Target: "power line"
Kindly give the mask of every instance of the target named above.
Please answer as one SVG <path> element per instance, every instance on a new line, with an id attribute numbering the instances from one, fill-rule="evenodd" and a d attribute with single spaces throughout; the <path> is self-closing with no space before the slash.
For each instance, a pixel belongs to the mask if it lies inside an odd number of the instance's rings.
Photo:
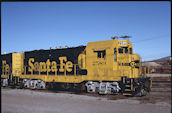
<path id="1" fill-rule="evenodd" d="M 161 38 L 169 35 L 170 34 L 166 34 L 166 35 L 157 36 L 152 38 L 147 38 L 145 39 L 132 42 L 133 43 L 138 43 L 147 41 L 152 40 L 163 39 Z"/>

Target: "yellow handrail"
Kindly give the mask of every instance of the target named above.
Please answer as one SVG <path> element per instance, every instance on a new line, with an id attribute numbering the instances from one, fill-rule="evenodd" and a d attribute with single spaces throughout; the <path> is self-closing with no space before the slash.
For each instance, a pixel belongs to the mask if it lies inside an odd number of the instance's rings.
<path id="1" fill-rule="evenodd" d="M 74 76 L 76 76 L 76 64 L 74 64 Z"/>
<path id="2" fill-rule="evenodd" d="M 150 66 L 148 64 L 148 76 L 149 74 L 149 70 Z"/>
<path id="3" fill-rule="evenodd" d="M 144 78 L 146 78 L 146 68 L 145 66 L 145 71 Z"/>

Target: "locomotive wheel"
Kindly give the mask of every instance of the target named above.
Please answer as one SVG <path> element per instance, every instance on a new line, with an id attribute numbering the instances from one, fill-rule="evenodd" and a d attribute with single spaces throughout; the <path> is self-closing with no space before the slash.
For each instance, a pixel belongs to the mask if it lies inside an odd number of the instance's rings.
<path id="1" fill-rule="evenodd" d="M 22 89 L 24 88 L 24 84 L 20 81 L 19 87 L 20 86 L 19 88 Z"/>
<path id="2" fill-rule="evenodd" d="M 82 83 L 78 85 L 77 89 L 81 91 L 79 92 L 86 92 L 86 88 L 85 84 Z"/>
<path id="3" fill-rule="evenodd" d="M 137 96 L 141 97 L 146 95 L 147 93 L 147 92 L 144 87 L 145 86 L 141 86 L 139 87 L 138 88 L 138 89 L 135 94 Z"/>
<path id="4" fill-rule="evenodd" d="M 145 89 L 148 93 L 149 92 L 151 91 L 151 87 L 150 82 L 146 81 L 145 84 Z"/>
<path id="5" fill-rule="evenodd" d="M 53 84 L 51 83 L 47 83 L 46 86 L 46 88 L 51 90 L 52 88 L 53 90 Z"/>
<path id="6" fill-rule="evenodd" d="M 99 90 L 99 88 L 97 86 L 95 89 L 95 94 L 98 94 Z"/>

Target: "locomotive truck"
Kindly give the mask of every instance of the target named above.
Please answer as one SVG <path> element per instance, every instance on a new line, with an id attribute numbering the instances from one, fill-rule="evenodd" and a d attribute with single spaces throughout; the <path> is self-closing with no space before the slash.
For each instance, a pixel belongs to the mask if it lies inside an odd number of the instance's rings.
<path id="1" fill-rule="evenodd" d="M 45 50 L 41 50 L 27 51 L 23 53 L 13 53 L 5 54 L 1 55 L 1 86 L 18 86 L 22 88 L 40 89 L 53 88 L 76 89 L 80 89 L 81 91 L 85 91 L 89 93 L 110 94 L 117 94 L 121 93 L 124 95 L 128 95 L 133 96 L 138 94 L 143 95 L 150 91 L 151 87 L 151 78 L 142 74 L 141 59 L 139 55 L 133 53 L 133 48 L 132 43 L 128 40 L 113 39 L 111 40 L 93 42 L 89 42 L 86 46 L 82 46 L 66 48 L 53 49 Z"/>

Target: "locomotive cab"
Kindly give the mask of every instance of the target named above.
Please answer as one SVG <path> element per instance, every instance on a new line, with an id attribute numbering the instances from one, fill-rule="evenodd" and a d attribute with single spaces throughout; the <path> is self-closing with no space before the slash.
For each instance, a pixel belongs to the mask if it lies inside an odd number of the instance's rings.
<path id="1" fill-rule="evenodd" d="M 127 40 L 117 40 L 117 43 L 115 48 L 114 49 L 114 64 L 115 64 L 114 68 L 116 68 L 116 70 L 120 71 L 120 75 L 123 76 L 127 76 L 129 78 L 137 78 L 141 76 L 140 70 L 141 68 L 140 62 L 141 60 L 140 56 L 138 54 L 134 54 L 133 52 L 133 48 L 131 42 L 130 42 Z"/>
<path id="2" fill-rule="evenodd" d="M 80 61 L 85 61 L 86 62 L 82 62 L 83 66 L 83 68 L 87 69 L 87 75 L 86 80 L 88 81 L 92 81 L 89 83 L 92 83 L 92 89 L 89 90 L 91 91 L 95 90 L 94 88 L 96 87 L 95 84 L 99 83 L 99 93 L 104 94 L 110 93 L 117 92 L 120 90 L 125 95 L 132 95 L 139 94 L 137 93 L 142 91 L 140 90 L 144 88 L 146 89 L 144 85 L 146 81 L 150 82 L 150 78 L 142 78 L 141 73 L 141 59 L 139 55 L 137 54 L 133 54 L 133 47 L 131 42 L 127 40 L 109 40 L 105 41 L 91 42 L 86 46 L 85 55 L 83 52 L 82 55 L 78 58 L 80 58 Z M 117 87 L 113 87 L 113 84 L 116 84 Z M 81 60 L 82 58 L 84 56 L 83 60 Z M 119 83 L 120 89 L 118 86 Z M 151 88 L 146 88 L 149 89 Z M 108 91 L 111 90 L 110 92 Z"/>
<path id="3" fill-rule="evenodd" d="M 129 78 L 136 78 L 140 77 L 141 74 L 139 70 L 141 69 L 140 60 L 140 56 L 136 54 L 133 54 L 133 48 L 131 42 L 127 40 L 107 40 L 109 41 L 89 42 L 86 48 L 85 54 L 82 53 L 79 57 L 78 60 L 80 65 L 83 64 L 80 67 L 87 69 L 88 75 L 89 76 L 91 76 L 90 79 L 96 79 L 96 80 L 100 78 L 100 79 L 110 81 L 108 80 L 112 80 L 119 81 L 123 75 Z M 81 62 L 82 60 L 82 64 Z"/>

